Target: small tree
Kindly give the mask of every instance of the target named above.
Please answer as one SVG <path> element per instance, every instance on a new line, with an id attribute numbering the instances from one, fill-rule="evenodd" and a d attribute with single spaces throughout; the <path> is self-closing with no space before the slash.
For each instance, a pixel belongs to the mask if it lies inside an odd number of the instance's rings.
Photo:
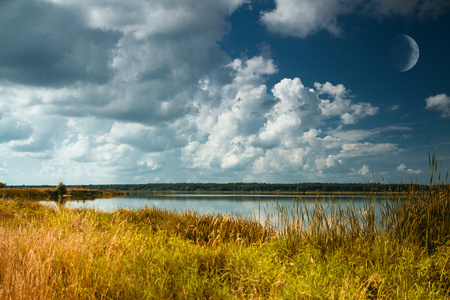
<path id="1" fill-rule="evenodd" d="M 6 183 L 4 183 L 0 182 L 0 189 L 3 188 L 7 187 L 6 186 Z"/>
<path id="2" fill-rule="evenodd" d="M 60 182 L 56 188 L 55 191 L 59 202 L 64 202 L 63 197 L 63 196 L 67 194 L 67 189 L 65 185 L 61 182 Z"/>

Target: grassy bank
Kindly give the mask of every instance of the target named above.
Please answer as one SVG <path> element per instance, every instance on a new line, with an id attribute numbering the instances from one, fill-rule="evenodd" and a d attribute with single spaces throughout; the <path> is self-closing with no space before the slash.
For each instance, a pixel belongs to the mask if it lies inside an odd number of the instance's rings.
<path id="1" fill-rule="evenodd" d="M 12 200 L 16 199 L 25 200 L 37 201 L 58 199 L 57 192 L 55 188 L 0 188 L 0 199 L 7 200 Z M 63 196 L 69 200 L 84 200 L 100 198 L 109 198 L 113 197 L 124 196 L 128 194 L 125 192 L 113 190 L 88 189 L 82 188 L 67 188 L 67 194 Z"/>
<path id="2" fill-rule="evenodd" d="M 280 205 L 278 213 L 286 225 L 281 232 L 249 220 L 222 216 L 202 216 L 195 213 L 176 213 L 150 208 L 139 211 L 121 210 L 110 213 L 82 210 L 54 209 L 26 200 L 0 200 L 0 299 L 167 299 L 171 298 L 194 299 L 258 299 L 449 299 L 450 279 L 450 200 L 448 186 L 437 185 L 428 190 L 411 189 L 402 200 L 398 194 L 385 194 L 391 200 L 384 204 L 382 223 L 377 224 L 370 205 L 363 214 L 353 210 L 337 210 L 330 215 L 318 200 L 315 209 L 308 211 L 301 207 L 286 212 Z M 302 220 L 308 220 L 308 229 L 301 225 Z"/>

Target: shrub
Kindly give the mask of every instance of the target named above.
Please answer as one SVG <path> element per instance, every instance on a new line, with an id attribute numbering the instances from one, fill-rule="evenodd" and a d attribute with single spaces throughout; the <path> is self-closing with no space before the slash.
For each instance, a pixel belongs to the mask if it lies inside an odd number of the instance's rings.
<path id="1" fill-rule="evenodd" d="M 61 181 L 56 188 L 55 191 L 59 202 L 63 202 L 63 196 L 67 194 L 67 188 Z"/>

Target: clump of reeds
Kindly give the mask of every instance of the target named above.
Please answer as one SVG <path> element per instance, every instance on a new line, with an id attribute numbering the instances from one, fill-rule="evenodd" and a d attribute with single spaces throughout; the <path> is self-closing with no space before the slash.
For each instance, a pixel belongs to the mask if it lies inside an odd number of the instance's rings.
<path id="1" fill-rule="evenodd" d="M 189 211 L 177 212 L 158 209 L 154 207 L 150 207 L 137 211 L 122 209 L 113 213 L 114 217 L 122 218 L 126 219 L 128 223 L 135 226 L 148 228 L 154 232 L 161 230 L 194 242 L 197 244 L 213 245 L 219 243 L 225 243 L 235 241 L 248 244 L 259 243 L 263 242 L 275 234 L 275 230 L 264 226 L 257 221 L 220 214 L 210 214 L 202 215 L 196 212 Z"/>
<path id="2" fill-rule="evenodd" d="M 450 240 L 450 186 L 448 182 L 448 172 L 444 183 L 442 182 L 441 175 L 438 170 L 438 164 L 436 156 L 436 151 L 429 158 L 430 180 L 430 185 L 425 188 L 412 185 L 408 191 L 388 197 L 390 201 L 386 201 L 382 218 L 384 230 L 390 233 L 392 237 L 402 242 L 413 243 L 417 244 L 426 248 L 427 252 L 431 254 L 439 247 L 444 245 Z"/>
<path id="3" fill-rule="evenodd" d="M 403 270 L 402 278 L 419 276 L 422 280 L 443 293 L 434 294 L 448 297 L 450 289 L 450 188 L 447 175 L 445 184 L 438 173 L 436 151 L 430 157 L 430 185 L 427 187 L 410 184 L 407 190 L 397 191 L 385 191 L 381 198 L 377 197 L 377 193 L 368 193 L 365 207 L 357 209 L 353 202 L 344 203 L 334 196 L 325 199 L 318 194 L 311 207 L 311 198 L 299 196 L 294 207 L 286 207 L 280 204 L 277 209 L 282 233 L 280 240 L 282 254 L 291 257 L 297 256 L 308 245 L 317 251 L 315 258 L 326 260 L 334 259 L 337 253 L 348 252 L 344 260 L 350 265 L 357 264 L 353 254 L 357 253 L 362 254 L 366 260 L 364 267 L 378 271 L 366 275 L 367 280 L 377 278 L 383 282 L 387 280 L 380 275 L 389 268 L 397 267 Z M 376 289 L 373 284 L 366 291 L 366 296 L 379 297 L 381 293 L 379 283 Z M 400 257 L 415 265 L 405 270 Z"/>

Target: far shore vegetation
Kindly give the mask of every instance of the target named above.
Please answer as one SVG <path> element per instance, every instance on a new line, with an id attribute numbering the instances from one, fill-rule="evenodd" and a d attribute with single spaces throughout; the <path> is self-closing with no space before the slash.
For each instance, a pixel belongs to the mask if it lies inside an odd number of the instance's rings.
<path id="1" fill-rule="evenodd" d="M 399 192 L 410 190 L 413 185 L 416 188 L 426 189 L 428 186 L 415 184 L 393 184 L 371 183 L 296 183 L 289 184 L 271 183 L 249 183 L 237 182 L 235 183 L 158 183 L 136 184 L 121 184 L 99 185 L 69 186 L 67 188 L 90 190 L 113 190 L 134 193 L 132 192 L 147 193 L 202 193 L 257 193 L 262 194 L 266 193 L 277 194 L 320 193 L 382 193 L 386 191 Z M 55 187 L 49 186 L 13 186 L 10 188 L 31 188 L 50 189 Z"/>
<path id="2" fill-rule="evenodd" d="M 367 206 L 359 212 L 350 202 L 347 207 L 330 211 L 321 196 L 316 198 L 312 209 L 299 200 L 295 207 L 287 208 L 280 204 L 276 212 L 283 226 L 276 228 L 268 221 L 264 223 L 245 218 L 216 214 L 201 215 L 195 212 L 175 212 L 154 208 L 147 208 L 137 211 L 122 209 L 111 212 L 103 212 L 92 209 L 70 209 L 61 204 L 54 207 L 42 205 L 26 194 L 0 199 L 0 299 L 450 299 L 450 185 L 441 181 L 436 169 L 435 156 L 430 159 L 430 186 L 410 185 L 400 193 L 387 189 L 383 191 L 385 200 L 381 204 L 381 220 L 375 216 L 374 201 L 378 201 L 375 195 L 367 193 Z"/>

